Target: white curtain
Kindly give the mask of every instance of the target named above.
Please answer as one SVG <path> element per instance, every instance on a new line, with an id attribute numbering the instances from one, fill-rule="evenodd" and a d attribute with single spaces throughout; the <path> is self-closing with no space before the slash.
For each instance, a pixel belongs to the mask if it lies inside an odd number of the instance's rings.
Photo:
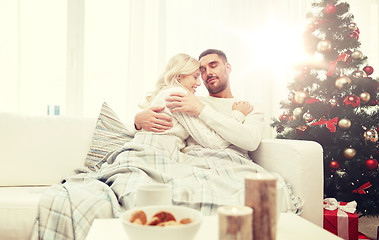
<path id="1" fill-rule="evenodd" d="M 170 57 L 181 52 L 189 54 L 196 58 L 204 49 L 213 48 L 224 50 L 232 66 L 231 83 L 234 96 L 254 102 L 258 108 L 264 109 L 266 121 L 265 137 L 274 137 L 274 132 L 269 126 L 272 117 L 280 115 L 279 102 L 287 98 L 287 85 L 292 79 L 292 66 L 303 58 L 301 44 L 301 35 L 306 25 L 306 14 L 311 8 L 311 0 L 191 0 L 53 0 L 0 0 L 0 27 L 4 30 L 0 42 L 1 61 L 0 82 L 3 86 L 0 91 L 3 101 L 0 102 L 0 110 L 42 114 L 46 114 L 47 105 L 59 105 L 62 114 L 96 117 L 102 102 L 106 101 L 124 121 L 132 122 L 135 113 L 139 110 L 136 105 L 142 101 L 146 92 L 150 90 Z M 362 50 L 369 58 L 369 64 L 379 71 L 378 43 L 379 39 L 379 4 L 377 0 L 350 0 L 351 10 L 361 31 Z M 207 95 L 206 89 L 203 85 L 197 95 Z"/>

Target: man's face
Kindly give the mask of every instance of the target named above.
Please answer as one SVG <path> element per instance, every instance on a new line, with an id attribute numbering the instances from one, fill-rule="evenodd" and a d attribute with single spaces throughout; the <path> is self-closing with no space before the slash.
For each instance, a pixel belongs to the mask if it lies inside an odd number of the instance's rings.
<path id="1" fill-rule="evenodd" d="M 210 54 L 205 56 L 200 59 L 200 70 L 202 79 L 204 84 L 208 90 L 209 94 L 216 94 L 221 92 L 229 87 L 229 75 L 231 68 L 229 63 L 224 63 L 220 57 L 216 54 Z"/>

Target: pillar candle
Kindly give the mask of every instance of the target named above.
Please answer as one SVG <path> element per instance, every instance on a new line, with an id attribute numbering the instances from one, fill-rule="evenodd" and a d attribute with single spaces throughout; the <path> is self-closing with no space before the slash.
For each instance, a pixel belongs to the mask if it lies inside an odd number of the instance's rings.
<path id="1" fill-rule="evenodd" d="M 265 174 L 258 173 L 254 174 L 250 174 L 245 177 L 245 205 L 251 207 L 253 210 L 253 214 L 252 231 L 254 240 L 276 240 L 276 220 L 277 222 L 276 213 L 277 215 L 276 207 L 277 209 L 276 200 L 277 200 L 276 193 L 276 184 L 277 180 L 274 176 L 270 174 Z"/>
<path id="2" fill-rule="evenodd" d="M 218 213 L 219 227 L 219 240 L 252 240 L 252 208 L 245 206 L 222 206 L 217 209 Z"/>

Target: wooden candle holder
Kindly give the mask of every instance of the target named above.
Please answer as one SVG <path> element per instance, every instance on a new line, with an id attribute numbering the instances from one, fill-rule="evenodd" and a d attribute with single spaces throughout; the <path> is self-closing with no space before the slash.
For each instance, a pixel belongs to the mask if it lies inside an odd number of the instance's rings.
<path id="1" fill-rule="evenodd" d="M 252 231 L 254 240 L 275 240 L 276 238 L 277 212 L 276 208 L 277 208 L 276 200 L 277 202 L 276 189 L 277 179 L 273 175 L 269 174 L 263 174 L 257 173 L 255 174 L 250 174 L 245 177 L 245 205 L 251 207 L 253 210 L 253 214 Z"/>

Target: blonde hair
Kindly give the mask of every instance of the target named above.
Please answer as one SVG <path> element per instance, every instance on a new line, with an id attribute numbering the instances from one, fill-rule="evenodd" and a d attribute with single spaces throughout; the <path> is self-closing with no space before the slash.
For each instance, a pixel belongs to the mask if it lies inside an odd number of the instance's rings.
<path id="1" fill-rule="evenodd" d="M 176 86 L 182 86 L 178 80 L 181 75 L 189 75 L 193 73 L 200 68 L 200 63 L 194 58 L 186 54 L 181 53 L 174 56 L 170 59 L 167 65 L 165 70 L 158 79 L 155 85 L 156 85 L 154 91 L 148 92 L 145 98 L 145 102 L 138 106 L 142 108 L 147 108 L 158 93 L 162 90 L 167 87 Z"/>

